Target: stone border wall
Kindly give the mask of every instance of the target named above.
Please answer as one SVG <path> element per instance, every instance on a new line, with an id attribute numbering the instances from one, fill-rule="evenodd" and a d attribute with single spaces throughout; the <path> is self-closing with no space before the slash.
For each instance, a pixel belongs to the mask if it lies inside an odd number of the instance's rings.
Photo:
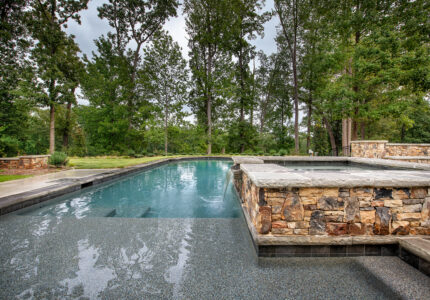
<path id="1" fill-rule="evenodd" d="M 385 146 L 386 155 L 389 156 L 430 156 L 430 144 L 405 144 L 387 143 Z"/>
<path id="2" fill-rule="evenodd" d="M 33 155 L 29 156 L 23 156 L 8 158 L 0 158 L 0 168 L 7 169 L 38 169 L 47 168 L 48 166 L 48 160 L 50 156 L 51 155 Z"/>
<path id="3" fill-rule="evenodd" d="M 241 175 L 241 180 L 237 180 L 238 171 L 235 175 L 235 185 L 241 198 L 241 202 L 251 221 L 259 234 L 266 235 L 297 236 L 305 236 L 310 235 L 319 236 L 372 235 L 430 235 L 430 187 L 422 188 L 375 188 L 371 187 L 363 188 L 320 188 L 316 187 L 306 188 L 257 188 L 243 171 Z"/>
<path id="4" fill-rule="evenodd" d="M 400 156 L 405 157 L 411 156 L 418 157 L 430 157 L 430 144 L 411 144 L 389 143 L 385 140 L 381 140 L 369 141 L 361 140 L 363 141 L 351 141 L 351 157 L 378 158 L 385 158 L 389 156 L 392 157 Z M 430 163 L 430 160 L 423 159 L 423 162 Z"/>

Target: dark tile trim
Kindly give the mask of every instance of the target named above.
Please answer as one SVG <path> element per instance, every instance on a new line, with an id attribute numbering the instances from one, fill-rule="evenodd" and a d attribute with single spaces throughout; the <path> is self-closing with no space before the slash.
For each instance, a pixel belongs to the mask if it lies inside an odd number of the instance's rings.
<path id="1" fill-rule="evenodd" d="M 430 276 L 430 262 L 412 253 L 404 248 L 400 246 L 399 255 L 400 258 L 407 263 L 420 271 L 428 276 Z"/>
<path id="2" fill-rule="evenodd" d="M 261 257 L 295 256 L 296 257 L 335 257 L 368 256 L 396 256 L 398 252 L 398 245 L 392 244 L 388 245 L 262 245 L 258 246 L 258 255 Z"/>
<path id="3" fill-rule="evenodd" d="M 397 244 L 369 245 L 363 244 L 365 245 L 261 245 L 257 247 L 259 257 L 340 257 L 363 256 L 397 256 L 404 261 L 428 276 L 430 276 L 430 262 L 408 251 Z"/>

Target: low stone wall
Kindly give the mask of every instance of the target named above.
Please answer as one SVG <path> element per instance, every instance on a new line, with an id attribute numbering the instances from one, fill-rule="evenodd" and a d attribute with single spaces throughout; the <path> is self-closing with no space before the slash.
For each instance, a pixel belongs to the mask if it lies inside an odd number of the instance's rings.
<path id="1" fill-rule="evenodd" d="M 351 144 L 351 155 L 352 157 L 375 158 L 384 158 L 386 154 L 385 145 L 389 142 L 385 140 L 379 140 L 377 141 L 352 141 Z"/>
<path id="2" fill-rule="evenodd" d="M 48 160 L 50 156 L 51 155 L 32 155 L 28 156 L 23 156 L 8 158 L 0 158 L 0 168 L 7 169 L 38 169 L 47 168 L 48 166 Z"/>
<path id="3" fill-rule="evenodd" d="M 430 144 L 403 144 L 387 143 L 385 146 L 386 155 L 389 156 L 430 156 Z"/>
<path id="4" fill-rule="evenodd" d="M 334 236 L 357 235 L 430 235 L 430 187 L 420 188 L 376 188 L 370 187 L 362 188 L 320 188 L 316 187 L 284 188 L 257 188 L 243 171 L 240 177 L 237 171 L 235 175 L 235 185 L 238 190 L 243 205 L 258 233 L 265 235 L 299 236 L 314 235 L 329 235 Z"/>
<path id="5" fill-rule="evenodd" d="M 405 157 L 412 156 L 417 157 L 419 156 L 426 157 L 430 156 L 430 144 L 412 144 L 390 143 L 384 140 L 370 141 L 361 141 L 351 141 L 351 157 L 378 158 L 384 158 L 388 156 L 394 157 L 399 156 Z M 428 161 L 423 159 L 424 163 L 428 163 Z M 414 160 L 410 162 L 418 162 Z"/>

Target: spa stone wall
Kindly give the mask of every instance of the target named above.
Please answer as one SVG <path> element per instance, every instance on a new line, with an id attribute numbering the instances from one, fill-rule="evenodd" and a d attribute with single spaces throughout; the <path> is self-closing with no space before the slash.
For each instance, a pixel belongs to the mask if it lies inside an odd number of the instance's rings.
<path id="1" fill-rule="evenodd" d="M 429 187 L 421 188 L 375 188 L 371 187 L 361 188 L 320 188 L 316 187 L 308 188 L 259 188 L 254 185 L 245 173 L 241 173 L 241 178 L 236 174 L 235 186 L 238 190 L 243 205 L 258 233 L 266 235 L 281 235 L 285 236 L 294 235 L 329 235 L 333 236 L 352 235 L 430 235 L 430 192 Z"/>

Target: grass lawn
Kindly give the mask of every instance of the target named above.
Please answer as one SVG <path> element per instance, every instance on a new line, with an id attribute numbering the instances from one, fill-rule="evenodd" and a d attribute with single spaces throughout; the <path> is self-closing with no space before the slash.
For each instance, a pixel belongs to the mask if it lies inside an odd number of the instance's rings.
<path id="1" fill-rule="evenodd" d="M 30 175 L 1 175 L 0 173 L 0 182 L 3 182 L 13 180 L 25 178 L 32 176 Z"/>
<path id="2" fill-rule="evenodd" d="M 140 158 L 120 157 L 109 156 L 101 157 L 69 157 L 69 166 L 79 169 L 92 169 L 115 168 L 120 168 L 149 162 L 167 158 L 171 158 L 185 156 L 206 156 L 204 155 L 176 155 L 172 156 L 166 156 L 144 157 Z M 231 156 L 229 155 L 221 155 L 224 156 Z"/>
<path id="3" fill-rule="evenodd" d="M 134 165 L 145 163 L 166 158 L 176 157 L 174 156 L 158 156 L 154 157 L 133 158 L 125 157 L 69 157 L 69 166 L 74 167 L 78 169 L 92 169 L 115 168 L 121 168 Z"/>

